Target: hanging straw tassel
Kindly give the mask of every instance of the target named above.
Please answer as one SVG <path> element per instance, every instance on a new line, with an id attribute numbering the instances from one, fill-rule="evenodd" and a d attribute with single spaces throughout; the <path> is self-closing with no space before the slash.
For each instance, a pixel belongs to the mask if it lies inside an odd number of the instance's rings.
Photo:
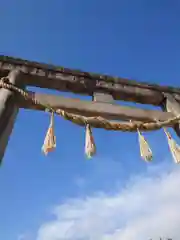
<path id="1" fill-rule="evenodd" d="M 171 151 L 173 158 L 175 162 L 175 163 L 179 164 L 180 162 L 180 147 L 171 136 L 169 132 L 168 132 L 166 128 L 163 128 L 164 131 L 167 137 L 169 147 Z"/>
<path id="2" fill-rule="evenodd" d="M 146 161 L 150 162 L 151 161 L 153 156 L 152 153 L 151 149 L 150 149 L 149 145 L 146 140 L 142 134 L 139 130 L 137 130 L 138 134 L 140 149 L 140 154 L 142 158 Z"/>
<path id="3" fill-rule="evenodd" d="M 45 138 L 44 143 L 42 147 L 42 150 L 45 155 L 46 155 L 50 152 L 54 150 L 56 147 L 56 138 L 54 134 L 54 114 L 55 113 L 51 112 L 50 124 L 47 132 Z"/>
<path id="4" fill-rule="evenodd" d="M 88 159 L 92 158 L 93 154 L 94 156 L 96 152 L 96 147 L 94 139 L 92 135 L 92 131 L 90 125 L 88 124 L 87 123 L 86 128 L 85 132 L 86 130 L 85 143 L 85 153 Z"/>

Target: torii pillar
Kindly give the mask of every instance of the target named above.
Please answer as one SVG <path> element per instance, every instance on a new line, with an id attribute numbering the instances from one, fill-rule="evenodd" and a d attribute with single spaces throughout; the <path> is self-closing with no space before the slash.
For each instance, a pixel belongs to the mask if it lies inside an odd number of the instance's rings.
<path id="1" fill-rule="evenodd" d="M 7 89 L 1 88 L 0 89 L 0 163 L 2 162 L 9 139 L 14 126 L 15 121 L 19 110 L 18 103 L 18 98 L 17 94 L 13 91 Z M 23 73 L 19 70 L 13 69 L 9 74 L 7 78 L 8 78 L 9 83 L 10 83 L 18 87 L 22 87 L 23 81 Z"/>

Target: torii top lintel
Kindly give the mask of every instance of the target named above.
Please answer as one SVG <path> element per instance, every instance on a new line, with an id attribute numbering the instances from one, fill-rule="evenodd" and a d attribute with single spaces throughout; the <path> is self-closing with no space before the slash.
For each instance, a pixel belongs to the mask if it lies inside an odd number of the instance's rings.
<path id="1" fill-rule="evenodd" d="M 115 100 L 121 100 L 137 102 L 146 104 L 159 105 L 162 103 L 163 97 L 162 92 L 165 92 L 174 94 L 175 99 L 179 101 L 180 99 L 180 88 L 177 88 L 165 86 L 160 86 L 156 84 L 151 84 L 142 82 L 138 82 L 134 80 L 130 80 L 123 78 L 115 77 L 104 75 L 85 72 L 78 70 L 74 70 L 66 68 L 35 62 L 7 56 L 0 55 L 0 77 L 7 75 L 9 71 L 15 68 L 20 68 L 25 75 L 25 83 L 30 86 L 36 86 L 36 87 L 52 89 L 63 91 L 67 91 L 80 94 L 93 95 L 94 92 L 99 92 L 108 93 L 112 95 Z"/>

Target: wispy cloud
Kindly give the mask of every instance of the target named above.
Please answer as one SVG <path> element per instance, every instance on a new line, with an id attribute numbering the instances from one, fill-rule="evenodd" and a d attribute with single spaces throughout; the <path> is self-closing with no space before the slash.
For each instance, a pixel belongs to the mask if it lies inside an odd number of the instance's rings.
<path id="1" fill-rule="evenodd" d="M 45 223 L 40 226 L 37 236 L 37 240 L 55 240 L 59 239 L 78 240 L 117 240 L 121 239 L 130 240 L 148 240 L 152 238 L 155 240 L 160 236 L 173 237 L 173 240 L 180 240 L 180 234 L 179 226 L 180 218 L 180 193 L 179 189 L 180 183 L 180 169 L 176 167 L 176 168 L 169 170 L 163 170 L 157 167 L 144 176 L 140 176 L 130 179 L 126 187 L 122 189 L 113 195 L 101 193 L 83 198 L 70 199 L 63 203 L 53 209 L 54 220 Z"/>

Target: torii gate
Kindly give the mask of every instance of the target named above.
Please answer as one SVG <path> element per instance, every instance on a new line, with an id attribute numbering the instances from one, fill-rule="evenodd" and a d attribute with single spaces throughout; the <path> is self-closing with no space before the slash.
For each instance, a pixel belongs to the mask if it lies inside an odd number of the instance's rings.
<path id="1" fill-rule="evenodd" d="M 53 110 L 61 109 L 60 115 L 81 125 L 91 122 L 92 126 L 98 128 L 102 127 L 108 130 L 137 131 L 142 130 L 154 130 L 168 126 L 174 128 L 178 136 L 180 136 L 180 128 L 179 124 L 180 116 L 180 88 L 177 88 L 139 82 L 122 78 L 108 76 L 85 72 L 29 61 L 6 56 L 0 55 L 0 76 L 1 80 L 0 91 L 0 162 L 2 161 L 8 141 L 10 135 L 12 131 L 19 108 L 26 108 L 36 110 L 45 110 L 46 106 L 50 106 Z M 92 96 L 92 101 L 84 101 L 77 99 L 38 93 L 34 92 L 26 91 L 26 95 L 25 99 L 14 91 L 18 89 L 23 92 L 27 86 L 32 86 L 87 95 Z M 122 106 L 117 104 L 115 100 L 121 100 L 153 105 L 161 107 L 163 111 L 155 110 L 147 110 L 139 108 Z M 167 136 L 171 139 L 169 133 L 165 131 Z M 80 116 L 85 116 L 81 120 Z M 118 123 L 113 121 L 118 119 Z M 125 123 L 119 122 L 120 121 L 125 121 Z M 178 151 L 180 155 L 179 147 Z M 32 97 L 33 101 L 30 100 Z"/>

